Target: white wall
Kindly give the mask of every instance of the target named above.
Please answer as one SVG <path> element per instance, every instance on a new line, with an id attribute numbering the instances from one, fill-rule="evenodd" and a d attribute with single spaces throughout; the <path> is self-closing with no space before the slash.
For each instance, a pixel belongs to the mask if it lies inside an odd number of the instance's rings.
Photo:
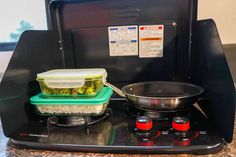
<path id="1" fill-rule="evenodd" d="M 0 72 L 4 72 L 12 55 L 12 52 L 7 51 L 5 52 L 0 52 Z"/>
<path id="2" fill-rule="evenodd" d="M 215 20 L 223 44 L 229 44 L 236 43 L 236 0 L 198 0 L 198 19 L 204 19 L 211 18 Z"/>

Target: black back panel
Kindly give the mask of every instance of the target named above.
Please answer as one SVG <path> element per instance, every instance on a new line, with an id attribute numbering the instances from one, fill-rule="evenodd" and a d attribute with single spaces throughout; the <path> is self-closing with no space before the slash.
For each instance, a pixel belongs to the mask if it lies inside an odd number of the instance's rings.
<path id="1" fill-rule="evenodd" d="M 222 45 L 219 36 L 215 23 L 211 20 L 202 20 L 204 21 L 199 21 L 194 24 L 193 31 L 192 62 L 192 78 L 194 82 L 201 85 L 205 89 L 208 100 L 207 105 L 201 106 L 202 108 L 207 114 L 209 118 L 219 129 L 222 135 L 227 142 L 232 142 L 234 124 L 235 108 L 235 89 L 233 80 L 230 72 Z"/>
<path id="2" fill-rule="evenodd" d="M 70 45 L 71 42 L 73 48 L 63 47 L 65 55 L 71 51 L 74 53 L 76 63 L 75 68 L 94 67 L 102 67 L 107 69 L 109 74 L 108 80 L 111 82 L 121 82 L 126 83 L 153 80 L 187 80 L 189 73 L 190 40 L 191 24 L 195 20 L 196 10 L 196 0 L 110 0 L 82 0 L 70 1 L 52 1 L 50 5 L 52 28 L 59 30 L 64 45 Z M 165 26 L 164 35 L 164 50 L 163 57 L 159 58 L 140 58 L 137 56 L 125 56 L 113 57 L 109 56 L 108 26 L 112 26 L 143 25 L 162 24 Z"/>
<path id="3" fill-rule="evenodd" d="M 109 57 L 109 49 L 107 41 L 108 41 L 108 35 L 103 35 L 107 33 L 107 27 L 91 28 L 82 28 L 78 30 L 73 31 L 73 38 L 75 51 L 76 63 L 77 67 L 83 68 L 92 67 L 101 67 L 105 68 L 108 72 L 109 76 L 108 78 L 110 82 L 131 82 L 157 80 L 170 80 L 175 78 L 176 58 L 176 27 L 171 24 L 165 24 L 165 36 L 169 36 L 170 38 L 165 39 L 165 53 L 163 58 L 150 58 L 142 59 L 137 56 L 115 57 Z M 88 34 L 97 35 L 93 38 Z M 85 53 L 79 53 L 81 52 L 87 52 Z"/>

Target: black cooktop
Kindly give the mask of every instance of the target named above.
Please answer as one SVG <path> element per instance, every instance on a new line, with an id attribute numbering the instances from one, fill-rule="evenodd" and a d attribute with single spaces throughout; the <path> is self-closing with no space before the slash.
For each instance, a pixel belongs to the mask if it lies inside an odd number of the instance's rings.
<path id="1" fill-rule="evenodd" d="M 58 150 L 75 151 L 98 152 L 125 153 L 186 153 L 203 154 L 214 153 L 222 149 L 224 142 L 223 140 L 209 123 L 207 118 L 199 111 L 193 107 L 183 110 L 170 113 L 161 113 L 159 118 L 154 118 L 153 120 L 152 128 L 148 131 L 141 131 L 136 128 L 136 121 L 137 115 L 140 116 L 147 114 L 146 112 L 141 110 L 132 108 L 132 105 L 127 103 L 123 100 L 112 100 L 109 105 L 106 114 L 111 114 L 108 118 L 94 125 L 75 127 L 62 127 L 47 125 L 47 120 L 42 120 L 32 121 L 16 132 L 14 134 L 10 140 L 10 144 L 18 147 L 29 148 Z M 182 132 L 175 131 L 172 127 L 172 118 L 177 116 L 183 116 L 188 118 L 190 122 L 190 131 Z"/>

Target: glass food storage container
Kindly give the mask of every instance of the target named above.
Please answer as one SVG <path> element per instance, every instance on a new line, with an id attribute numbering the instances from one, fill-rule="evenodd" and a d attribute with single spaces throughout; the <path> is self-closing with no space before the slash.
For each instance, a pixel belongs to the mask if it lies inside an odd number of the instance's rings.
<path id="1" fill-rule="evenodd" d="M 40 115 L 77 115 L 96 116 L 101 115 L 105 110 L 109 102 L 110 98 L 113 92 L 111 87 L 103 87 L 101 91 L 99 92 L 97 96 L 90 98 L 85 97 L 77 98 L 54 98 L 48 98 L 44 96 L 41 94 L 31 97 L 30 102 L 31 100 L 31 104 L 35 105 L 35 106 L 37 110 Z"/>
<path id="2" fill-rule="evenodd" d="M 37 74 L 37 81 L 39 82 L 42 93 L 47 96 L 96 96 L 99 91 L 101 90 L 105 83 L 106 82 L 107 74 L 106 70 L 102 68 L 98 68 L 96 69 L 64 69 L 52 70 L 45 72 Z"/>

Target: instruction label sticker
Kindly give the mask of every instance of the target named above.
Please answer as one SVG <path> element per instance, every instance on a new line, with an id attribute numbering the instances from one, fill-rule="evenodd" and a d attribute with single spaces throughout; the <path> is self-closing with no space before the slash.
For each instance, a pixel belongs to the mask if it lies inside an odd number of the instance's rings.
<path id="1" fill-rule="evenodd" d="M 141 25 L 143 26 L 139 26 L 139 57 L 142 58 L 160 57 L 163 57 L 163 49 L 164 25 Z"/>
<path id="2" fill-rule="evenodd" d="M 138 55 L 138 27 L 135 25 L 131 25 L 133 26 L 122 26 L 108 27 L 109 42 L 109 46 L 110 56 L 131 56 Z"/>

